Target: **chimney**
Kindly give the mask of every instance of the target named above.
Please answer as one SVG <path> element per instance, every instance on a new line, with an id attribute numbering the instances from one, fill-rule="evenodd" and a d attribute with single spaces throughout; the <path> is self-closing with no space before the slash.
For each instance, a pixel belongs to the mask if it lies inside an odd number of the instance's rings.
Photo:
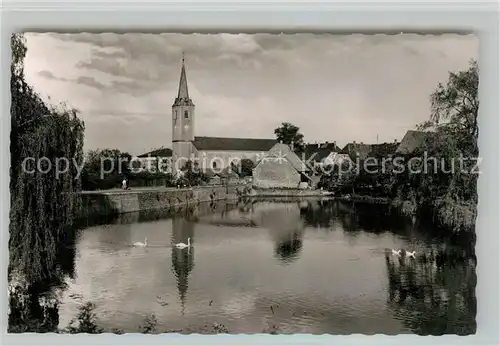
<path id="1" fill-rule="evenodd" d="M 283 142 L 284 141 L 280 140 L 280 144 L 283 144 Z"/>
<path id="2" fill-rule="evenodd" d="M 321 143 L 317 143 L 317 148 L 319 149 L 321 145 Z"/>
<path id="3" fill-rule="evenodd" d="M 290 145 L 291 151 L 294 151 L 294 145 L 293 140 Z"/>

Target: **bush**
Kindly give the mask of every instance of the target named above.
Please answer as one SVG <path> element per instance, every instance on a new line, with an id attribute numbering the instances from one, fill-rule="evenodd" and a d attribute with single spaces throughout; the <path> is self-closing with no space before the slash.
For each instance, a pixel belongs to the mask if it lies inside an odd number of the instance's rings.
<path id="1" fill-rule="evenodd" d="M 94 311 L 95 310 L 95 306 L 92 302 L 88 302 L 79 307 L 79 312 L 77 315 L 76 319 L 72 319 L 68 327 L 68 332 L 74 334 L 79 333 L 98 334 L 103 332 L 103 329 L 98 326 L 97 321 L 96 315 Z"/>

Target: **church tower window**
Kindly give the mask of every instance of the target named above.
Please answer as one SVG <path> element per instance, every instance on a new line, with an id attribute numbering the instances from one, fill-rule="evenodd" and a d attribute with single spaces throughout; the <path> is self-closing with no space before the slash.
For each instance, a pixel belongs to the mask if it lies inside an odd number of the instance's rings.
<path id="1" fill-rule="evenodd" d="M 188 119 L 189 115 L 188 111 L 186 111 L 188 110 L 184 111 L 184 118 L 187 119 Z"/>
<path id="2" fill-rule="evenodd" d="M 213 168 L 216 169 L 217 167 L 217 162 L 214 161 L 212 164 Z"/>

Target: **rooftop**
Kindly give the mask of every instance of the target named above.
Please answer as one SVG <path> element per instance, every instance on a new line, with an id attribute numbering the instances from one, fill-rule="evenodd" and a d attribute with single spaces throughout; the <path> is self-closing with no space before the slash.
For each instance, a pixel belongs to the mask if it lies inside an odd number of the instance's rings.
<path id="1" fill-rule="evenodd" d="M 279 142 L 275 139 L 247 138 L 238 138 L 216 137 L 195 137 L 193 144 L 198 150 L 205 151 L 213 150 L 214 151 L 220 150 L 221 151 L 247 151 L 266 152 Z"/>

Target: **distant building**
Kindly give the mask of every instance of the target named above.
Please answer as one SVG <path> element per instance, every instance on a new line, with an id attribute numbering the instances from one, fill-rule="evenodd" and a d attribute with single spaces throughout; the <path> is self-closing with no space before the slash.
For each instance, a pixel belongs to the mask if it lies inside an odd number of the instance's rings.
<path id="1" fill-rule="evenodd" d="M 185 64 L 183 58 L 182 63 L 178 94 L 172 106 L 172 163 L 176 169 L 182 168 L 185 163 L 189 160 L 193 160 L 197 161 L 200 168 L 205 171 L 212 170 L 221 170 L 233 164 L 237 164 L 244 158 L 252 160 L 255 164 L 268 151 L 278 142 L 274 139 L 238 138 L 212 137 L 195 137 L 195 105 L 189 96 Z"/>
<path id="2" fill-rule="evenodd" d="M 409 130 L 405 135 L 401 141 L 401 142 L 396 150 L 396 154 L 402 154 L 404 155 L 413 153 L 413 152 L 424 145 L 426 141 L 433 138 L 437 134 L 434 132 L 428 132 L 412 130 Z"/>
<path id="3" fill-rule="evenodd" d="M 328 161 L 333 161 L 332 158 L 338 153 L 340 152 L 340 148 L 336 144 L 336 142 L 327 142 L 321 143 L 309 143 L 305 146 L 304 155 L 303 159 L 310 165 L 313 167 L 320 167 L 324 165 L 333 164 Z"/>
<path id="4" fill-rule="evenodd" d="M 356 163 L 358 159 L 362 161 L 366 159 L 371 151 L 371 145 L 369 144 L 365 144 L 362 142 L 357 144 L 354 140 L 353 142 L 347 144 L 340 152 L 340 154 L 345 154 L 349 156 L 352 161 Z"/>
<path id="5" fill-rule="evenodd" d="M 144 171 L 156 172 L 160 164 L 160 170 L 166 173 L 172 173 L 172 150 L 168 148 L 160 148 L 144 154 L 138 155 L 134 161 L 140 162 L 140 167 Z M 137 169 L 138 167 L 133 166 Z"/>
<path id="6" fill-rule="evenodd" d="M 353 142 L 349 143 L 341 149 L 337 148 L 333 150 L 318 149 L 317 153 L 315 167 L 330 166 L 336 166 L 349 165 L 353 168 L 357 161 L 358 160 L 363 161 L 370 157 L 376 156 L 377 157 L 391 157 L 395 152 L 399 144 L 397 141 L 393 143 L 369 144 L 359 143 Z"/>
<path id="7" fill-rule="evenodd" d="M 386 157 L 393 157 L 396 152 L 396 151 L 400 144 L 396 139 L 393 143 L 385 143 L 375 144 L 371 145 L 371 150 L 368 156 L 371 157 L 381 158 Z"/>
<path id="8" fill-rule="evenodd" d="M 336 152 L 332 152 L 328 157 L 323 160 L 323 166 L 341 166 L 347 164 L 353 167 L 354 163 L 354 162 L 350 157 L 348 154 Z"/>

